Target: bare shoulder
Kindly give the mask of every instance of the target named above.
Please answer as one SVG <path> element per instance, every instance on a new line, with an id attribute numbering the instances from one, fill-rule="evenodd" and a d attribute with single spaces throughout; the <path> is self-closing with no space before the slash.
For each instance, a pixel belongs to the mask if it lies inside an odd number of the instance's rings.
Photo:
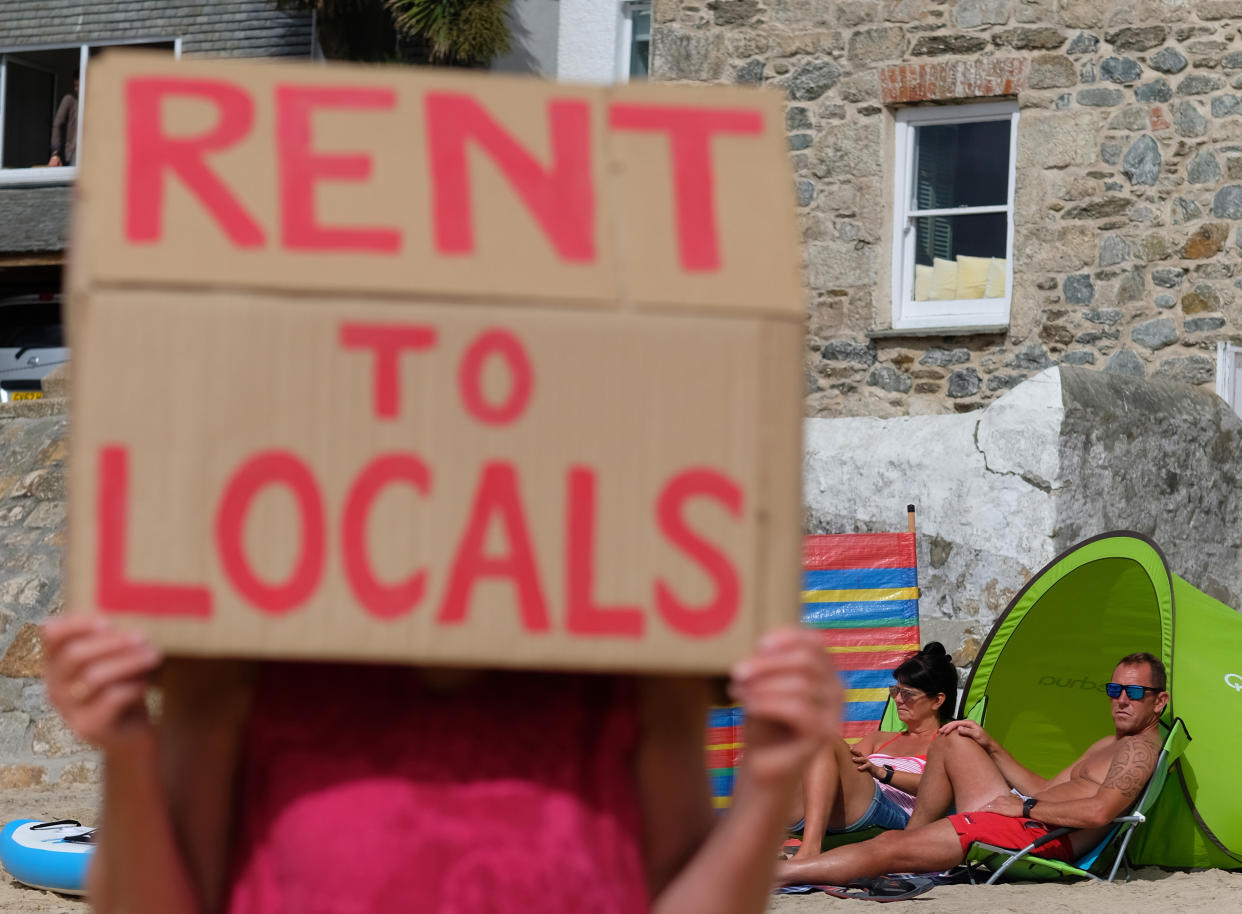
<path id="1" fill-rule="evenodd" d="M 1160 740 L 1153 731 L 1118 738 L 1112 750 L 1110 765 L 1102 786 L 1115 789 L 1130 799 L 1136 798 L 1146 785 L 1155 769 L 1160 750 Z"/>
<path id="2" fill-rule="evenodd" d="M 865 755 L 872 754 L 877 746 L 901 734 L 892 733 L 885 731 L 874 731 L 863 736 L 852 746 L 861 753 Z"/>

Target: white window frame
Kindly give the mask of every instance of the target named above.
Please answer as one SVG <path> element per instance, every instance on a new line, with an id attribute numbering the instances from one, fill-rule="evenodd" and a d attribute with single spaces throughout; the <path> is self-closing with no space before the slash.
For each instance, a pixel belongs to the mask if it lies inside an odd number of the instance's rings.
<path id="1" fill-rule="evenodd" d="M 892 251 L 892 326 L 894 330 L 992 332 L 1007 330 L 1009 323 L 1013 284 L 1014 205 L 1018 116 L 1017 101 L 1005 101 L 902 109 L 896 113 L 895 168 Z M 1007 199 L 1004 205 L 917 210 L 915 197 L 916 128 L 921 126 L 975 122 L 1008 119 L 1010 126 Z M 1007 213 L 1006 283 L 1004 297 L 960 300 L 914 301 L 915 216 L 984 214 L 998 212 Z"/>
<path id="2" fill-rule="evenodd" d="M 1242 417 L 1242 346 L 1220 340 L 1217 345 L 1216 392 L 1238 415 Z"/>
<path id="3" fill-rule="evenodd" d="M 4 146 L 4 100 L 6 96 L 7 55 L 52 50 L 79 49 L 79 78 L 77 131 L 76 146 L 79 163 L 83 154 L 82 132 L 86 109 L 88 68 L 91 49 L 99 47 L 139 46 L 155 44 L 172 43 L 175 60 L 180 58 L 182 39 L 178 37 L 152 37 L 136 39 L 120 39 L 81 43 L 45 44 L 0 48 L 0 150 Z M 28 184 L 69 184 L 77 178 L 78 164 L 73 165 L 49 168 L 5 168 L 0 165 L 0 187 Z"/>
<path id="4" fill-rule="evenodd" d="M 616 59 L 614 78 L 616 83 L 626 83 L 630 81 L 631 56 L 635 15 L 639 13 L 652 14 L 652 0 L 623 0 L 619 5 L 619 16 L 617 32 Z"/>

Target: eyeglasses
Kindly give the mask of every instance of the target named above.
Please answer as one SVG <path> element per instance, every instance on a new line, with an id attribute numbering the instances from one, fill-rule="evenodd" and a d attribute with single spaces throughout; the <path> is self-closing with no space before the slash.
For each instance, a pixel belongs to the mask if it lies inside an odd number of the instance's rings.
<path id="1" fill-rule="evenodd" d="M 899 696 L 904 703 L 910 703 L 919 698 L 926 697 L 926 693 L 916 690 L 891 685 L 888 689 L 890 697 L 896 700 Z"/>
<path id="2" fill-rule="evenodd" d="M 1105 683 L 1105 692 L 1110 699 L 1118 699 L 1124 691 L 1130 700 L 1139 701 L 1143 699 L 1146 692 L 1160 693 L 1161 689 L 1134 684 L 1123 685 L 1113 682 Z"/>

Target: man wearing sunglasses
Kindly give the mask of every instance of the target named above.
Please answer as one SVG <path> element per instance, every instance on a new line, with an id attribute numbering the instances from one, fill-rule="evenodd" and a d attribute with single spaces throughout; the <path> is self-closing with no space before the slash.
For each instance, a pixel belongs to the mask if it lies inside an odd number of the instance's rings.
<path id="1" fill-rule="evenodd" d="M 891 873 L 940 871 L 961 862 L 974 840 L 1018 850 L 1062 825 L 1078 830 L 1044 844 L 1040 855 L 1071 861 L 1099 842 L 1114 818 L 1131 807 L 1153 773 L 1161 746 L 1157 722 L 1168 701 L 1165 666 L 1148 652 L 1123 656 L 1105 688 L 1115 731 L 1091 745 L 1070 767 L 1048 779 L 1026 769 L 977 723 L 965 719 L 944 724 L 930 748 L 914 811 L 905 830 L 887 831 L 873 839 L 834 849 L 782 872 L 786 882 L 841 885 L 855 879 Z"/>

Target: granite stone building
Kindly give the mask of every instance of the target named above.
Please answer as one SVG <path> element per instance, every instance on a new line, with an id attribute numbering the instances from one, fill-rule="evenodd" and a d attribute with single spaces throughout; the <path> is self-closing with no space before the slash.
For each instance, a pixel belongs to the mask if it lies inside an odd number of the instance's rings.
<path id="1" fill-rule="evenodd" d="M 916 414 L 975 410 L 1050 365 L 1064 364 L 1151 378 L 1168 378 L 1216 389 L 1218 369 L 1242 332 L 1242 0 L 654 0 L 651 72 L 658 79 L 770 85 L 785 91 L 788 140 L 802 225 L 808 288 L 807 415 L 811 416 Z"/>

